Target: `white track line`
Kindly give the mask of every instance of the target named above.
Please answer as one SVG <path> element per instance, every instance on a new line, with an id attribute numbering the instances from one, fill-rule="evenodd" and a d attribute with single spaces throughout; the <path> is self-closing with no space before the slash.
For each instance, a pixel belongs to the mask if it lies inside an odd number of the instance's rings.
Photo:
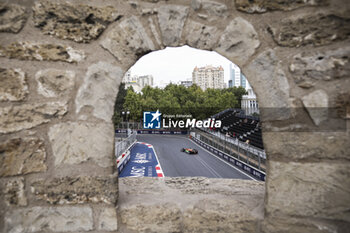
<path id="1" fill-rule="evenodd" d="M 164 170 L 163 170 L 159 161 L 158 158 L 155 147 L 151 144 L 149 145 L 152 145 L 152 148 L 154 152 L 156 158 L 159 166 L 160 167 L 163 174 L 163 179 L 165 177 L 164 172 Z"/>
<path id="2" fill-rule="evenodd" d="M 209 170 L 209 172 L 210 172 L 214 175 L 219 178 L 221 178 L 223 177 L 219 174 L 212 168 L 201 158 L 200 159 L 199 155 L 197 156 L 193 156 L 201 163 L 203 163 L 201 164 Z"/>
<path id="3" fill-rule="evenodd" d="M 256 181 L 258 181 L 258 180 L 247 174 L 235 167 L 233 165 L 218 157 L 214 154 L 208 150 L 201 146 L 196 142 L 188 138 L 186 138 L 190 141 L 201 147 L 202 149 L 206 151 L 214 157 L 220 160 L 233 168 L 244 175 Z"/>

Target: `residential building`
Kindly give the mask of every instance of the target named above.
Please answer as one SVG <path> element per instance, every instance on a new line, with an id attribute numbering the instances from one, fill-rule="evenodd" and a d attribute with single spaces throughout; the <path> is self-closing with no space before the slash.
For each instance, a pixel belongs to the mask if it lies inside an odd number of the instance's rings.
<path id="1" fill-rule="evenodd" d="M 141 89 L 148 85 L 149 86 L 151 86 L 152 88 L 153 84 L 153 76 L 151 75 L 142 75 L 144 76 L 139 76 L 138 78 L 138 82 L 141 88 Z"/>
<path id="2" fill-rule="evenodd" d="M 125 87 L 126 89 L 131 86 L 133 87 L 134 91 L 139 93 L 145 86 L 150 85 L 148 86 L 153 86 L 153 76 L 151 75 L 142 75 L 144 76 L 131 75 L 131 70 L 127 71 L 122 80 L 125 84 Z"/>
<path id="3" fill-rule="evenodd" d="M 192 83 L 197 85 L 203 89 L 204 90 L 208 89 L 206 88 L 211 88 L 220 89 L 224 88 L 224 70 L 222 66 L 216 67 L 210 66 L 212 65 L 206 65 L 208 66 L 197 68 L 199 67 L 195 67 L 192 74 Z"/>

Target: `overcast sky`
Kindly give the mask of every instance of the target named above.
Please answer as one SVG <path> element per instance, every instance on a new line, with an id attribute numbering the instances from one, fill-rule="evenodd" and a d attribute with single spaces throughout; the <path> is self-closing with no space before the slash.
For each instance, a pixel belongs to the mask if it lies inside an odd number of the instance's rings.
<path id="1" fill-rule="evenodd" d="M 192 72 L 195 66 L 201 67 L 206 65 L 221 66 L 224 68 L 225 74 L 224 73 L 225 83 L 227 83 L 229 79 L 229 67 L 230 61 L 224 57 L 215 52 L 195 49 L 188 46 L 184 46 L 182 47 L 168 47 L 165 49 L 150 53 L 140 58 L 137 62 L 131 69 L 131 75 L 153 75 L 154 79 L 154 84 L 157 85 L 164 82 L 169 83 L 171 80 L 174 84 L 181 80 L 192 79 Z"/>

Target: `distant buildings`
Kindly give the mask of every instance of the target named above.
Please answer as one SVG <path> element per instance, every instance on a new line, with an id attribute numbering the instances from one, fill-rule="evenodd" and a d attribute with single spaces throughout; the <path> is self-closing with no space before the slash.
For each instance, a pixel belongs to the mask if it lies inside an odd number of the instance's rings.
<path id="1" fill-rule="evenodd" d="M 245 76 L 241 73 L 241 69 L 236 65 L 231 63 L 230 66 L 230 78 L 228 84 L 229 87 L 237 87 L 241 86 L 241 87 L 245 88 L 248 93 L 248 95 L 246 95 L 242 96 L 241 107 L 245 111 L 247 115 L 250 115 L 254 113 L 259 113 L 258 104 L 256 96 L 253 90 Z"/>
<path id="2" fill-rule="evenodd" d="M 206 90 L 207 88 L 211 88 L 220 89 L 224 88 L 224 70 L 221 66 L 217 67 L 214 67 L 210 65 L 201 68 L 195 67 L 192 74 L 192 83 L 198 85 L 202 90 Z"/>
<path id="3" fill-rule="evenodd" d="M 184 81 L 179 81 L 178 84 L 183 86 L 188 87 L 192 86 L 193 82 L 191 80 L 188 80 Z"/>
<path id="4" fill-rule="evenodd" d="M 149 86 L 151 86 L 152 88 L 153 84 L 153 76 L 151 75 L 142 75 L 144 76 L 139 76 L 138 78 L 138 82 L 141 88 L 141 89 L 148 85 Z"/>
<path id="5" fill-rule="evenodd" d="M 130 69 L 124 76 L 122 82 L 126 83 L 125 84 L 125 86 L 126 90 L 129 86 L 133 87 L 134 91 L 138 93 L 147 85 L 152 87 L 153 85 L 153 77 L 152 75 L 148 75 L 138 76 L 137 75 L 131 76 L 131 74 Z"/>

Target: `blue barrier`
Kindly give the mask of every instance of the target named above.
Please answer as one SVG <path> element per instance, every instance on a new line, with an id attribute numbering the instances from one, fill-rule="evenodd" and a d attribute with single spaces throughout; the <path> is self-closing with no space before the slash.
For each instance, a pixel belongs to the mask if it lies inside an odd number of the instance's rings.
<path id="1" fill-rule="evenodd" d="M 117 129 L 116 128 L 115 133 L 127 133 L 127 129 Z"/>
<path id="2" fill-rule="evenodd" d="M 172 130 L 150 130 L 144 129 L 142 130 L 137 130 L 137 134 L 162 134 L 179 135 L 187 135 L 188 133 L 188 131 L 186 130 L 178 130 L 180 131 Z M 118 133 L 127 133 L 127 130 L 125 129 L 116 129 L 115 131 L 116 135 Z"/>
<path id="3" fill-rule="evenodd" d="M 123 167 L 122 171 L 120 171 L 119 177 L 163 177 L 163 174 L 160 175 L 159 172 L 160 166 L 152 145 L 145 143 L 139 142 L 134 145 L 130 151 L 130 155 L 129 162 L 125 163 Z"/>
<path id="4" fill-rule="evenodd" d="M 225 160 L 231 164 L 242 170 L 247 173 L 253 176 L 257 179 L 263 181 L 265 181 L 266 174 L 247 164 L 215 148 L 203 142 L 195 137 L 191 137 L 192 141 L 193 140 L 201 146 L 207 149 L 212 152 L 213 152 L 214 155 L 221 158 Z"/>
<path id="5" fill-rule="evenodd" d="M 137 133 L 140 134 L 162 134 L 179 135 L 185 135 L 189 133 L 186 131 L 176 131 L 160 130 L 137 130 Z"/>

